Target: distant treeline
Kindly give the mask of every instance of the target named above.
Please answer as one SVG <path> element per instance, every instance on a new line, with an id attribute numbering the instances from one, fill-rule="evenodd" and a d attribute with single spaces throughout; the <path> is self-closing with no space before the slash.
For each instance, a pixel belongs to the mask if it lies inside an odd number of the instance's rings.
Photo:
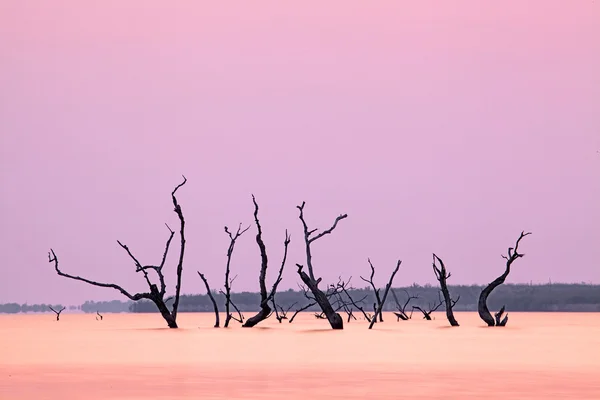
<path id="1" fill-rule="evenodd" d="M 508 311 L 600 311 L 600 285 L 578 284 L 550 284 L 538 285 L 516 284 L 506 284 L 497 288 L 489 298 L 488 306 L 492 309 L 498 309 L 504 305 Z M 421 286 L 415 284 L 409 287 L 393 288 L 400 303 L 403 305 L 408 296 L 418 296 L 417 300 L 412 300 L 407 311 L 414 305 L 424 308 L 439 302 L 439 287 L 430 285 Z M 455 311 L 476 311 L 478 299 L 483 287 L 479 285 L 448 286 L 453 299 L 460 295 L 460 299 L 454 308 Z M 208 295 L 182 295 L 179 312 L 189 312 L 212 311 L 213 307 Z M 232 300 L 242 312 L 258 311 L 260 298 L 259 293 L 244 292 L 240 293 L 232 293 Z M 295 303 L 293 310 L 309 303 L 301 291 L 290 290 L 276 293 L 276 303 L 286 309 Z M 372 313 L 375 300 L 374 291 L 366 288 L 349 291 L 355 301 L 367 296 L 364 302 L 364 309 Z M 142 313 L 157 312 L 155 305 L 147 301 L 140 301 L 131 304 L 130 311 Z M 384 311 L 392 311 L 396 309 L 396 302 L 391 294 L 384 305 Z M 225 297 L 221 294 L 213 292 L 220 309 L 224 310 Z M 319 306 L 315 305 L 307 311 L 320 311 Z"/>
<path id="2" fill-rule="evenodd" d="M 13 303 L 8 303 L 6 304 L 0 304 L 0 313 L 4 313 L 13 314 L 18 313 L 41 312 L 52 312 L 49 307 L 52 307 L 56 310 L 60 310 L 63 306 L 59 304 L 55 305 L 51 304 L 33 304 L 33 305 Z"/>
<path id="3" fill-rule="evenodd" d="M 539 311 L 600 312 L 600 285 L 580 284 L 554 284 L 541 285 L 507 284 L 498 287 L 489 298 L 489 308 L 495 310 L 505 305 L 508 311 Z M 102 312 L 113 313 L 127 312 L 146 313 L 157 312 L 155 304 L 147 301 L 125 302 L 114 300 L 99 302 L 87 301 L 79 306 L 70 306 L 71 310 L 76 309 L 88 313 Z M 417 300 L 412 299 L 407 311 L 414 305 L 426 308 L 438 301 L 439 287 L 430 285 L 422 286 L 415 284 L 409 287 L 393 288 L 400 303 L 404 304 L 408 293 L 412 296 L 418 296 Z M 454 311 L 476 311 L 478 298 L 483 286 L 476 285 L 448 286 L 453 298 L 460 297 Z M 182 295 L 179 312 L 213 312 L 213 307 L 207 295 Z M 232 293 L 232 300 L 242 312 L 253 312 L 259 309 L 260 294 L 251 292 Z M 286 308 L 294 304 L 292 311 L 309 303 L 301 291 L 290 290 L 276 293 L 277 305 Z M 0 313 L 50 312 L 47 304 L 21 305 L 16 303 L 0 304 Z M 366 296 L 363 307 L 371 313 L 375 297 L 372 290 L 366 288 L 349 291 L 356 301 Z M 384 307 L 385 312 L 397 309 L 394 298 L 390 294 Z M 224 295 L 212 292 L 221 310 L 224 310 Z M 321 311 L 316 305 L 308 309 L 308 311 Z M 63 307 L 60 305 L 52 305 L 55 309 Z"/>

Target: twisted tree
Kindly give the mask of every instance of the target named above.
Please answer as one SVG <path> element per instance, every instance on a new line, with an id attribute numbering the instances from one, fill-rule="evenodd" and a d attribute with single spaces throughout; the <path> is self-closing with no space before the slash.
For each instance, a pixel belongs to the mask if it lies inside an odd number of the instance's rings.
<path id="1" fill-rule="evenodd" d="M 60 319 L 60 315 L 65 309 L 65 307 L 63 307 L 59 310 L 58 311 L 53 308 L 52 306 L 48 306 L 49 309 L 53 311 L 56 315 L 56 321 L 59 321 Z"/>
<path id="2" fill-rule="evenodd" d="M 165 299 L 166 289 L 165 278 L 163 273 L 163 269 L 172 239 L 176 233 L 167 226 L 170 235 L 166 243 L 161 263 L 158 265 L 147 265 L 143 266 L 133 254 L 127 246 L 118 241 L 117 242 L 127 253 L 134 263 L 136 267 L 136 272 L 141 272 L 149 288 L 149 292 L 144 292 L 132 294 L 117 284 L 111 283 L 101 283 L 77 276 L 64 273 L 59 269 L 59 261 L 53 249 L 50 249 L 48 257 L 50 263 L 54 263 L 55 269 L 58 275 L 71 279 L 81 281 L 94 286 L 116 289 L 129 299 L 133 301 L 138 301 L 143 299 L 152 301 L 157 307 L 162 316 L 165 320 L 169 328 L 177 328 L 176 318 L 179 304 L 185 247 L 186 243 L 185 238 L 185 220 L 181 208 L 176 197 L 176 191 L 188 181 L 183 175 L 183 182 L 176 186 L 171 194 L 174 210 L 178 217 L 180 225 L 180 249 L 176 273 L 176 280 L 175 295 Z M 159 279 L 160 290 L 156 284 L 151 281 L 148 271 L 154 271 Z M 165 303 L 174 298 L 172 309 L 170 311 Z"/>
<path id="3" fill-rule="evenodd" d="M 310 290 L 313 293 L 315 301 L 319 306 L 331 325 L 332 329 L 343 329 L 343 319 L 334 309 L 331 304 L 328 297 L 317 287 L 323 278 L 315 278 L 312 261 L 311 245 L 317 240 L 331 233 L 336 227 L 339 221 L 348 217 L 346 213 L 338 216 L 330 228 L 318 234 L 314 235 L 317 229 L 309 230 L 304 218 L 304 213 L 305 201 L 298 208 L 300 212 L 299 217 L 302 223 L 304 232 L 306 257 L 306 262 L 308 274 L 303 271 L 304 265 L 296 264 L 298 268 L 297 272 L 303 282 Z"/>
<path id="4" fill-rule="evenodd" d="M 435 254 L 433 254 L 433 270 L 437 280 L 440 284 L 441 291 L 444 299 L 447 318 L 451 326 L 459 326 L 459 325 L 453 314 L 453 307 L 458 300 L 454 301 L 451 297 L 447 285 L 447 279 L 451 278 L 451 273 L 448 273 L 442 260 Z M 437 263 L 441 264 L 438 268 Z"/>
<path id="5" fill-rule="evenodd" d="M 226 225 L 224 229 L 230 239 L 230 244 L 227 253 L 227 261 L 225 273 L 225 286 L 224 284 L 225 291 L 221 290 L 219 292 L 225 296 L 226 319 L 223 327 L 227 328 L 232 318 L 239 323 L 243 323 L 243 316 L 231 299 L 231 286 L 237 276 L 237 275 L 230 279 L 230 269 L 232 256 L 237 239 L 251 227 L 249 226 L 242 230 L 242 224 L 240 223 L 235 234 L 230 231 Z M 238 318 L 234 317 L 231 312 L 231 306 L 235 309 L 238 314 Z"/>
<path id="6" fill-rule="evenodd" d="M 497 278 L 482 290 L 478 303 L 478 312 L 481 319 L 489 326 L 505 326 L 508 320 L 508 314 L 502 318 L 502 314 L 504 313 L 505 307 L 503 306 L 500 311 L 496 314 L 496 318 L 493 318 L 487 306 L 487 299 L 488 297 L 494 289 L 504 283 L 510 272 L 511 266 L 517 259 L 522 257 L 525 255 L 517 252 L 521 240 L 526 236 L 530 235 L 531 232 L 526 233 L 523 231 L 517 240 L 514 248 L 508 248 L 508 255 L 501 255 L 506 261 L 505 272 Z"/>
<path id="7" fill-rule="evenodd" d="M 259 207 L 255 199 L 254 195 L 252 195 L 253 204 L 255 208 L 254 213 L 255 222 L 257 229 L 256 241 L 260 250 L 261 258 L 261 267 L 259 275 L 260 295 L 261 295 L 260 310 L 256 315 L 247 319 L 243 326 L 244 327 L 253 327 L 270 316 L 272 312 L 269 302 L 274 298 L 277 288 L 282 279 L 282 274 L 285 266 L 290 238 L 287 231 L 285 232 L 284 249 L 283 259 L 276 279 L 272 287 L 270 292 L 267 292 L 266 283 L 266 276 L 268 265 L 268 260 L 265 243 L 262 239 L 262 229 L 258 217 Z"/>

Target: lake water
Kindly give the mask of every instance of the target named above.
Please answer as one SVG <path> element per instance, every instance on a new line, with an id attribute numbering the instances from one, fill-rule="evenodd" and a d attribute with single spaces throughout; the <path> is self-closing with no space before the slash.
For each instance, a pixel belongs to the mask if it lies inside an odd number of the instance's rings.
<path id="1" fill-rule="evenodd" d="M 236 323 L 229 329 L 213 329 L 214 315 L 207 313 L 183 313 L 177 318 L 182 329 L 168 330 L 159 314 L 107 314 L 98 322 L 92 314 L 69 314 L 65 312 L 58 323 L 53 315 L 0 315 L 0 400 L 55 399 L 145 399 L 432 399 L 600 399 L 600 313 L 510 313 L 508 327 L 487 329 L 475 313 L 456 313 L 461 328 L 449 328 L 443 313 L 435 313 L 435 321 L 414 320 L 397 322 L 392 314 L 384 315 L 385 322 L 368 331 L 366 321 L 351 321 L 342 332 L 330 330 L 326 321 L 315 319 L 311 313 L 300 315 L 291 325 L 285 321 L 280 325 L 273 317 L 252 329 L 242 328 Z"/>

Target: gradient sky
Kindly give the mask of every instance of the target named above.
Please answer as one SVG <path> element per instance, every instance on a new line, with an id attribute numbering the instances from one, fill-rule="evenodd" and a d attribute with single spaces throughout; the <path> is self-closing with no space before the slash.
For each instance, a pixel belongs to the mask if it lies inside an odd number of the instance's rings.
<path id="1" fill-rule="evenodd" d="M 47 260 L 47 249 L 54 247 L 64 271 L 104 282 L 118 282 L 133 292 L 146 286 L 116 239 L 126 242 L 144 264 L 159 262 L 168 233 L 163 222 L 178 226 L 169 193 L 185 173 L 189 181 L 179 196 L 189 227 L 183 293 L 204 292 L 197 270 L 204 271 L 215 289 L 222 285 L 228 239 L 222 226 L 252 223 L 252 192 L 258 199 L 271 268 L 267 282 L 272 283 L 281 256 L 285 228 L 292 233 L 290 260 L 281 288 L 298 288 L 294 263 L 304 263 L 301 226 L 295 206 L 306 200 L 306 217 L 311 227 L 327 228 L 339 213 L 349 214 L 334 233 L 314 244 L 315 269 L 325 282 L 352 275 L 355 285 L 363 287 L 357 275 L 368 273 L 367 256 L 378 267 L 376 281 L 383 286 L 399 257 L 404 262 L 395 284 L 434 283 L 430 253 L 440 254 L 453 274 L 451 284 L 487 283 L 504 269 L 501 256 L 524 229 L 534 232 L 521 243 L 526 256 L 516 263 L 509 282 L 600 282 L 600 33 L 600 4 L 596 1 L 384 1 L 224 2 L 104 1 L 100 2 L 3 0 L 0 4 L 0 301 L 77 303 L 85 300 L 124 299 L 119 293 L 58 277 Z M 234 290 L 258 290 L 259 255 L 254 227 L 240 241 L 233 260 Z M 167 279 L 172 293 L 176 253 L 172 251 Z"/>

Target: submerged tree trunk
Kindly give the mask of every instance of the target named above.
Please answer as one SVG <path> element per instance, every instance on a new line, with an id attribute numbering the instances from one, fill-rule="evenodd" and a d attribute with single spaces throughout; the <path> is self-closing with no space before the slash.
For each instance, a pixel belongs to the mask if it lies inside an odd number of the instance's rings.
<path id="1" fill-rule="evenodd" d="M 437 256 L 433 253 L 433 268 L 436 278 L 440 284 L 441 291 L 444 299 L 446 311 L 446 315 L 449 322 L 451 326 L 459 326 L 459 324 L 455 318 L 453 312 L 453 308 L 458 300 L 453 301 L 450 295 L 447 285 L 447 279 L 451 277 L 451 273 L 448 273 L 442 260 Z M 436 260 L 439 262 L 440 266 L 439 269 L 436 264 Z"/>
<path id="2" fill-rule="evenodd" d="M 282 275 L 285 265 L 287 257 L 288 246 L 290 242 L 290 238 L 287 231 L 285 232 L 284 249 L 283 259 L 279 271 L 278 275 L 269 294 L 267 291 L 266 284 L 266 276 L 268 265 L 268 259 L 266 251 L 266 247 L 262 238 L 262 228 L 258 216 L 259 207 L 253 194 L 252 196 L 253 203 L 255 208 L 254 213 L 255 222 L 257 229 L 256 241 L 260 250 L 261 258 L 261 267 L 259 277 L 260 294 L 261 296 L 260 311 L 255 315 L 247 319 L 243 326 L 244 327 L 253 327 L 270 316 L 272 312 L 269 302 L 274 298 L 277 288 L 282 279 Z"/>
<path id="3" fill-rule="evenodd" d="M 330 228 L 313 236 L 318 229 L 309 230 L 304 218 L 303 210 L 306 202 L 296 208 L 300 210 L 299 217 L 302 223 L 303 227 L 305 242 L 306 260 L 308 275 L 303 270 L 303 266 L 298 264 L 298 273 L 301 279 L 313 294 L 315 300 L 325 315 L 330 324 L 332 329 L 343 329 L 343 319 L 333 308 L 326 295 L 318 288 L 318 284 L 321 282 L 321 278 L 316 279 L 314 274 L 312 261 L 311 244 L 326 235 L 331 234 L 341 220 L 347 218 L 347 214 L 343 214 L 338 216 Z"/>
<path id="4" fill-rule="evenodd" d="M 207 292 L 207 294 L 212 302 L 215 314 L 215 323 L 214 327 L 219 329 L 220 323 L 220 319 L 218 307 L 215 299 L 212 293 L 208 282 L 206 278 L 203 274 L 198 271 L 197 272 L 198 274 L 203 281 L 205 285 Z"/>
<path id="5" fill-rule="evenodd" d="M 502 256 L 506 261 L 506 265 L 504 273 L 497 278 L 482 290 L 478 302 L 478 312 L 481 319 L 490 327 L 497 326 L 502 326 L 506 325 L 507 317 L 504 318 L 504 322 L 500 321 L 500 323 L 496 325 L 496 321 L 492 316 L 487 306 L 487 299 L 494 289 L 504 283 L 509 274 L 512 263 L 517 259 L 525 255 L 518 253 L 518 247 L 521 240 L 526 236 L 532 234 L 523 232 L 517 240 L 514 249 L 512 247 L 508 249 L 508 256 L 502 255 Z M 501 310 L 504 311 L 504 305 Z"/>
<path id="6" fill-rule="evenodd" d="M 343 320 L 341 316 L 334 310 L 329 301 L 327 297 L 317 286 L 318 282 L 314 281 L 302 270 L 304 266 L 300 265 L 297 265 L 298 269 L 298 273 L 300 277 L 303 282 L 311 291 L 317 304 L 321 307 L 323 313 L 329 322 L 332 329 L 343 329 Z"/>

